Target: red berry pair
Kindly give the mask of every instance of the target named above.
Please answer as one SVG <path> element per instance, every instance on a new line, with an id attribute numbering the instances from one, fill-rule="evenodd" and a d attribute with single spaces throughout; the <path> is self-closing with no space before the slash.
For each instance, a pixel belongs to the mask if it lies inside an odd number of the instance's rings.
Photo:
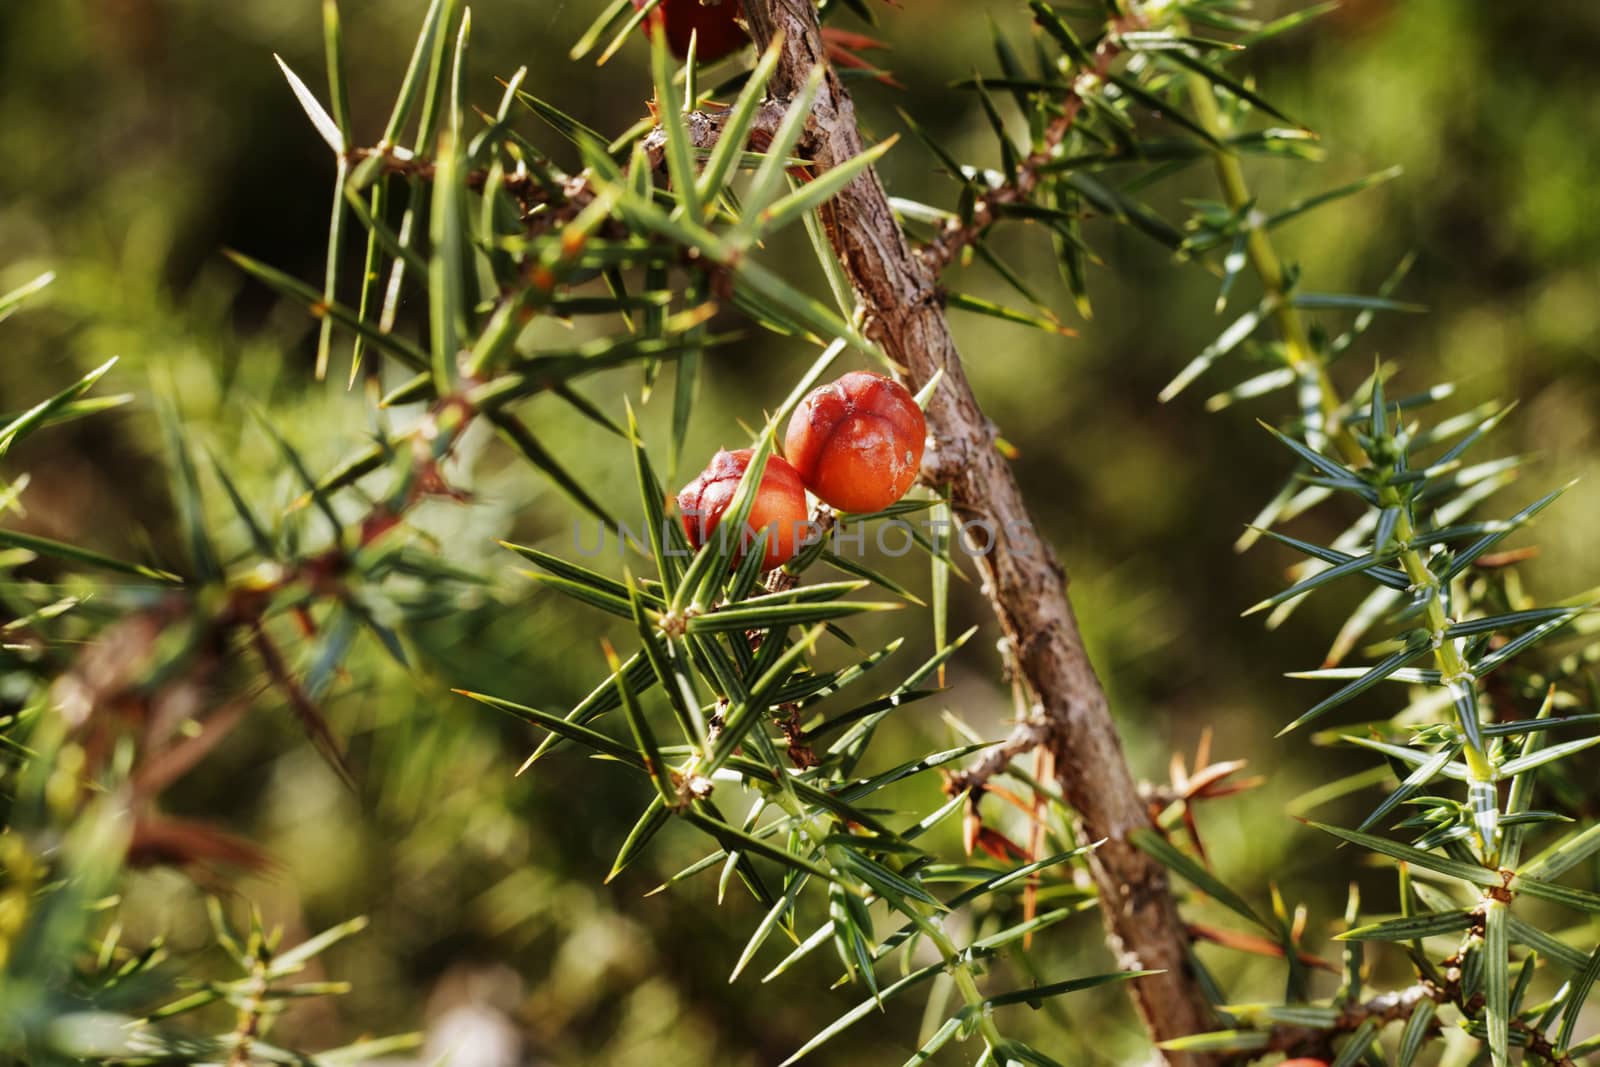
<path id="1" fill-rule="evenodd" d="M 899 500 L 911 486 L 919 470 L 926 431 L 924 417 L 911 394 L 893 378 L 859 370 L 810 392 L 794 411 L 785 436 L 786 459 L 773 455 L 768 460 L 746 524 L 753 531 L 769 530 L 764 562 L 766 570 L 782 565 L 799 552 L 808 515 L 805 490 L 836 509 L 862 514 L 880 510 Z M 749 449 L 718 452 L 708 467 L 677 496 L 686 532 L 694 547 L 702 546 L 721 520 L 754 453 Z"/>

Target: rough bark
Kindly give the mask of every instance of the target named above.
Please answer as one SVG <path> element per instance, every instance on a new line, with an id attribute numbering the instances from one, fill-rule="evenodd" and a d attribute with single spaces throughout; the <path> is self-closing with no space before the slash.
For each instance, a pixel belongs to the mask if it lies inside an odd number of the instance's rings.
<path id="1" fill-rule="evenodd" d="M 985 589 L 1035 701 L 1035 717 L 1055 758 L 1059 788 L 1078 815 L 1086 838 L 1105 841 L 1090 860 L 1110 943 L 1124 969 L 1162 969 L 1165 974 L 1131 983 L 1142 1015 L 1156 1041 L 1211 1029 L 1215 1018 L 1188 965 L 1188 940 L 1176 910 L 1165 870 L 1128 840 L 1131 832 L 1151 826 L 1067 596 L 1065 574 L 1049 544 L 1035 530 L 1011 469 L 995 446 L 995 433 L 968 384 L 944 313 L 936 272 L 912 254 L 875 173 L 869 170 L 844 190 L 823 212 L 831 241 L 851 280 L 865 317 L 864 331 L 896 363 L 911 389 L 919 389 L 942 370 L 944 376 L 927 409 L 931 443 L 923 474 L 930 481 L 951 486 L 953 508 L 962 522 L 983 522 L 996 531 L 994 549 L 978 560 Z M 782 33 L 782 59 L 769 91 L 779 100 L 793 98 L 814 66 L 826 63 L 813 0 L 743 0 L 752 35 L 761 47 Z M 815 102 L 804 150 L 821 172 L 862 152 L 862 144 L 850 97 L 831 70 Z M 1170 1064 L 1195 1063 L 1196 1058 L 1168 1055 Z"/>

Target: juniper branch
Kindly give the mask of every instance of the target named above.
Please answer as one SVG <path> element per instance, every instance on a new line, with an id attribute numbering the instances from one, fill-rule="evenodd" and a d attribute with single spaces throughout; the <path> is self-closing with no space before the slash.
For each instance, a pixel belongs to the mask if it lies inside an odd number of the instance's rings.
<path id="1" fill-rule="evenodd" d="M 880 345 L 914 391 L 942 375 L 926 411 L 934 444 L 923 470 L 925 480 L 950 484 L 953 509 L 965 521 L 984 521 L 999 531 L 993 551 L 979 562 L 990 603 L 1010 641 L 1054 753 L 1061 792 L 1079 815 L 1086 840 L 1107 839 L 1090 859 L 1109 938 L 1123 968 L 1165 971 L 1135 985 L 1134 993 L 1150 1031 L 1159 1041 L 1209 1029 L 1213 1013 L 1189 966 L 1189 945 L 1162 867 L 1133 844 L 1129 835 L 1151 825 L 1113 723 L 1106 695 L 1088 658 L 1066 591 L 1064 571 L 1050 548 L 1038 537 L 1014 476 L 995 445 L 995 433 L 966 379 L 938 294 L 937 279 L 927 263 L 912 254 L 875 173 L 868 169 L 822 210 L 826 232 L 855 290 L 867 335 Z M 782 33 L 782 57 L 770 88 L 779 99 L 795 94 L 813 68 L 827 65 L 816 12 L 809 0 L 751 0 L 743 6 L 753 34 L 761 48 Z M 804 149 L 820 174 L 863 151 L 852 102 L 840 81 L 830 72 L 816 98 Z M 1169 1054 L 1170 1062 L 1194 1062 L 1186 1056 Z"/>

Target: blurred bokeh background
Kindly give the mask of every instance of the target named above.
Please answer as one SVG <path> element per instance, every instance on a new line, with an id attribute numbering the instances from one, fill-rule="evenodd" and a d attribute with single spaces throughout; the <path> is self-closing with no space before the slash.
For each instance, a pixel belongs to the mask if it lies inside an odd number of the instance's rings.
<path id="1" fill-rule="evenodd" d="M 311 1045 L 462 1020 L 469 1004 L 512 1052 L 480 1063 L 771 1065 L 856 1000 L 821 962 L 771 982 L 725 979 L 759 913 L 734 893 L 718 908 L 714 874 L 647 898 L 643 894 L 698 853 L 690 835 L 667 837 L 615 883 L 600 882 L 646 795 L 600 763 L 562 754 L 515 778 L 532 733 L 448 692 L 468 684 L 546 708 L 568 707 L 604 675 L 595 618 L 520 581 L 493 537 L 566 545 L 575 510 L 485 441 L 469 442 L 475 502 L 422 517 L 450 557 L 504 576 L 452 615 L 409 635 L 423 654 L 408 677 L 371 649 L 356 658 L 328 709 L 364 781 L 358 798 L 345 793 L 270 700 L 166 801 L 172 811 L 214 819 L 262 843 L 278 864 L 235 888 L 293 931 L 312 931 L 355 913 L 372 915 L 372 930 L 328 955 L 328 970 L 355 983 L 352 995 L 291 1012 L 279 1034 Z M 222 259 L 233 247 L 306 279 L 321 278 L 332 163 L 271 61 L 274 51 L 321 90 L 320 5 L 312 0 L 10 0 L 0 4 L 0 292 L 49 267 L 60 279 L 37 309 L 6 323 L 0 409 L 15 410 L 115 354 L 114 390 L 172 389 L 201 440 L 244 462 L 254 499 L 284 504 L 294 487 L 242 412 L 257 405 L 323 470 L 363 443 L 365 399 L 313 378 L 314 325 Z M 1270 781 L 1248 800 L 1217 802 L 1201 815 L 1211 853 L 1231 883 L 1309 903 L 1315 931 L 1342 911 L 1345 886 L 1328 875 L 1332 847 L 1284 814 L 1292 798 L 1369 760 L 1274 734 L 1310 692 L 1282 673 L 1320 663 L 1343 605 L 1312 603 L 1275 632 L 1238 613 L 1279 583 L 1289 556 L 1267 545 L 1238 556 L 1230 546 L 1287 466 L 1246 405 L 1208 414 L 1204 396 L 1243 375 L 1235 365 L 1167 406 L 1155 394 L 1220 328 L 1213 280 L 1121 229 L 1090 229 L 1105 262 L 1089 278 L 1095 313 L 1070 340 L 958 312 L 954 326 L 980 397 L 1017 452 L 1017 473 L 1072 576 L 1072 592 L 1138 773 L 1156 780 L 1212 726 L 1219 758 L 1245 758 Z M 1401 393 L 1453 380 L 1461 404 L 1521 397 L 1500 446 L 1539 457 L 1499 511 L 1600 463 L 1600 5 L 1578 0 L 1525 5 L 1351 0 L 1339 11 L 1253 53 L 1251 72 L 1281 106 L 1320 132 L 1326 163 L 1252 162 L 1263 203 L 1282 203 L 1399 163 L 1403 176 L 1282 230 L 1281 247 L 1318 291 L 1371 292 L 1409 251 L 1418 259 L 1400 294 L 1429 312 L 1380 318 L 1340 375 L 1353 384 L 1378 356 L 1399 362 Z M 29 529 L 110 551 L 155 552 L 175 536 L 155 421 L 146 402 L 39 437 L 15 461 L 35 476 L 24 499 Z M 1020 42 L 1030 32 L 1021 0 L 907 0 L 882 9 L 877 29 L 903 90 L 857 82 L 863 121 L 874 138 L 900 131 L 902 107 L 959 155 L 991 158 L 984 116 L 948 83 L 992 64 L 989 20 Z M 641 37 L 602 68 L 566 57 L 598 0 L 483 0 L 475 4 L 471 96 L 492 108 L 502 78 L 527 65 L 527 87 L 602 131 L 619 132 L 646 113 L 648 51 Z M 886 763 L 950 738 L 940 703 L 998 737 L 1011 710 L 986 609 L 969 584 L 958 588 L 954 629 L 984 626 L 950 674 L 950 693 L 901 717 L 875 757 Z M 803 347 L 754 334 L 711 355 L 689 457 L 735 443 L 805 365 Z M 421 17 L 423 0 L 344 0 L 355 126 L 376 140 Z M 1139 1048 L 1129 1009 L 1116 991 L 1063 999 L 1028 1025 L 1053 1033 L 1042 1045 L 1068 1063 L 1113 1062 Z M 1592 478 L 1540 524 L 1533 584 L 1558 596 L 1600 584 L 1592 544 L 1600 503 Z M 127 940 L 165 935 L 179 952 L 205 945 L 204 880 L 161 869 L 134 877 Z M 621 513 L 636 509 L 626 451 L 552 406 L 540 432 Z M 814 1060 L 835 1065 L 901 1062 L 918 1021 L 916 1003 L 902 1003 Z M 1050 976 L 1103 964 L 1089 914 L 1040 938 L 1031 961 Z M 891 193 L 948 206 L 953 187 L 909 138 L 882 166 Z M 1239 999 L 1275 995 L 1276 970 L 1264 961 L 1206 950 Z M 1046 241 L 1019 233 L 1007 253 L 1071 317 Z M 1215 195 L 1203 166 L 1161 184 L 1152 201 L 1175 215 L 1182 199 Z M 614 416 L 637 380 L 621 375 L 587 387 Z M 906 667 L 928 654 L 932 634 L 909 633 Z M 559 154 L 560 142 L 529 115 L 522 128 Z M 909 559 L 895 573 L 918 589 L 928 578 Z M 927 780 L 908 803 L 932 804 L 938 783 Z M 962 287 L 1001 297 L 977 272 Z M 1376 878 L 1367 892 L 1380 910 L 1389 886 Z"/>

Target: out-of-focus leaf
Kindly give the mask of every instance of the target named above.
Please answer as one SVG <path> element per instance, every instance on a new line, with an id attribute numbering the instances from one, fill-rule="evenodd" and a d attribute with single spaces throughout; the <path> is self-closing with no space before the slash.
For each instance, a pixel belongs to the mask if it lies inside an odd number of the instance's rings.
<path id="1" fill-rule="evenodd" d="M 310 309 L 314 317 L 329 316 L 374 346 L 395 358 L 410 370 L 421 370 L 429 366 L 429 357 L 413 343 L 375 327 L 347 307 L 336 303 L 325 303 L 320 294 L 299 280 L 247 256 L 229 250 L 224 253 L 237 265 L 272 288 L 302 303 Z"/>
<path id="2" fill-rule="evenodd" d="M 72 545 L 16 531 L 0 530 L 0 545 L 21 549 L 38 554 L 115 572 L 167 583 L 182 584 L 183 578 L 165 570 L 126 562 Z"/>

